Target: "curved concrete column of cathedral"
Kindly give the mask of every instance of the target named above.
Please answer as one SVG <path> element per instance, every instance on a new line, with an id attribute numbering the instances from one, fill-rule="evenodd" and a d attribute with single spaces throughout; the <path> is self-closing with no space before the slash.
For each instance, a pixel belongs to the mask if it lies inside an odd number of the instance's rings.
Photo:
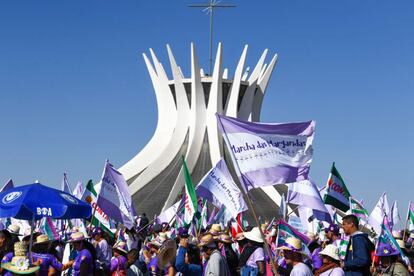
<path id="1" fill-rule="evenodd" d="M 184 187 L 184 178 L 181 162 L 181 155 L 185 156 L 186 161 L 195 185 L 223 155 L 231 171 L 232 167 L 230 156 L 225 148 L 221 134 L 217 128 L 216 113 L 251 121 L 259 121 L 262 102 L 271 76 L 277 61 L 276 53 L 266 65 L 267 49 L 263 53 L 252 71 L 245 65 L 248 48 L 247 44 L 243 49 L 232 79 L 228 77 L 230 71 L 222 68 L 222 46 L 220 42 L 216 54 L 213 73 L 209 77 L 199 66 L 195 46 L 191 43 L 191 76 L 185 77 L 176 61 L 171 48 L 167 44 L 167 50 L 173 79 L 169 80 L 162 64 L 157 58 L 154 52 L 150 48 L 151 60 L 144 53 L 143 56 L 155 91 L 158 108 L 158 122 L 153 136 L 144 148 L 133 158 L 119 169 L 124 176 L 129 186 L 137 212 L 146 212 L 148 216 L 152 216 L 169 207 L 179 199 Z M 272 217 L 281 199 L 280 194 L 286 190 L 282 185 L 277 188 L 271 186 L 260 189 L 255 189 L 252 193 L 253 199 L 261 203 L 257 205 L 257 212 L 265 217 Z"/>

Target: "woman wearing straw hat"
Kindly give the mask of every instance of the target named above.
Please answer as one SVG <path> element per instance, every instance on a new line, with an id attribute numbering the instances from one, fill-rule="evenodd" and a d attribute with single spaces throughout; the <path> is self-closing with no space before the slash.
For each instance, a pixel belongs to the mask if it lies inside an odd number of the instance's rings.
<path id="1" fill-rule="evenodd" d="M 328 244 L 319 254 L 322 258 L 323 262 L 322 268 L 321 266 L 315 273 L 316 276 L 343 276 L 344 272 L 340 266 L 339 250 L 336 246 L 332 244 Z"/>
<path id="2" fill-rule="evenodd" d="M 296 238 L 290 237 L 285 240 L 285 245 L 277 248 L 275 248 L 279 250 L 283 250 L 283 254 L 286 261 L 287 266 L 293 267 L 290 273 L 290 276 L 311 276 L 313 275 L 310 269 L 307 265 L 303 263 L 303 259 L 302 244 L 300 240 Z"/>
<path id="3" fill-rule="evenodd" d="M 36 238 L 36 242 L 33 245 L 32 253 L 33 261 L 39 263 L 40 267 L 38 274 L 40 276 L 54 275 L 58 271 L 65 270 L 71 266 L 71 263 L 63 265 L 56 259 L 56 257 L 49 253 L 51 249 L 50 247 L 51 243 L 47 235 L 40 235 Z"/>
<path id="4" fill-rule="evenodd" d="M 126 255 L 127 257 L 126 243 L 124 242 L 119 242 L 114 245 L 113 250 L 113 257 L 111 261 L 110 268 L 110 274 L 113 276 L 121 276 L 126 275 L 126 261 L 127 263 Z"/>
<path id="5" fill-rule="evenodd" d="M 94 265 L 95 259 L 94 252 L 92 252 L 93 248 L 88 248 L 91 247 L 87 245 L 87 241 L 85 241 L 85 235 L 81 232 L 76 232 L 71 235 L 71 238 L 68 242 L 72 244 L 74 248 L 78 253 L 74 261 L 70 261 L 73 269 L 72 274 L 74 276 L 92 276 L 94 272 Z"/>
<path id="6" fill-rule="evenodd" d="M 17 275 L 37 275 L 35 274 L 39 269 L 38 264 L 30 263 L 27 254 L 28 254 L 27 249 L 27 245 L 22 242 L 15 242 L 12 257 L 8 256 L 9 260 L 8 262 L 2 262 L 1 267 L 5 270 L 2 275 L 8 275 L 6 276 Z"/>
<path id="7" fill-rule="evenodd" d="M 240 271 L 242 276 L 247 276 L 264 275 L 265 271 L 265 257 L 263 247 L 264 241 L 261 235 L 260 231 L 258 227 L 254 227 L 250 232 L 244 232 L 243 236 L 248 240 L 247 244 L 245 246 L 241 254 L 239 259 L 239 263 Z"/>

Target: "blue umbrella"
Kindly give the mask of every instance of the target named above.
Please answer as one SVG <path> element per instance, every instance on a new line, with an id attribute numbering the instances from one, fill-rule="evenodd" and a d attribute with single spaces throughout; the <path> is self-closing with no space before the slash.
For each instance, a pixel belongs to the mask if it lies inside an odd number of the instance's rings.
<path id="1" fill-rule="evenodd" d="M 19 186 L 0 193 L 0 218 L 11 217 L 18 219 L 29 220 L 37 220 L 46 217 L 61 219 L 84 218 L 89 218 L 91 215 L 91 207 L 88 203 L 84 202 L 65 192 L 45 186 L 39 183 L 35 183 L 33 184 Z"/>

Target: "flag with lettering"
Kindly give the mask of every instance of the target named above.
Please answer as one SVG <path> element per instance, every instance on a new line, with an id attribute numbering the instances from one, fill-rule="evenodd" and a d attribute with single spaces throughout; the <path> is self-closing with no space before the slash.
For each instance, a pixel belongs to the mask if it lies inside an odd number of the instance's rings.
<path id="1" fill-rule="evenodd" d="M 235 219 L 239 213 L 244 211 L 248 209 L 245 202 L 243 198 L 243 194 L 234 182 L 224 160 L 225 159 L 220 159 L 218 163 L 207 173 L 196 187 L 196 191 L 197 195 L 208 200 L 219 209 L 223 204 Z"/>
<path id="2" fill-rule="evenodd" d="M 108 216 L 97 204 L 97 197 L 98 195 L 94 187 L 92 180 L 88 180 L 86 187 L 81 199 L 86 202 L 87 202 L 91 205 L 93 212 L 92 210 L 92 215 L 91 219 L 92 225 L 97 226 L 99 226 L 112 237 L 114 236 L 114 231 L 111 230 L 110 221 Z"/>
<path id="3" fill-rule="evenodd" d="M 259 187 L 285 183 L 290 183 L 306 179 L 308 179 L 309 170 L 313 152 L 312 144 L 315 126 L 315 122 L 311 121 L 298 123 L 280 123 L 276 124 L 254 123 L 216 114 L 218 120 L 218 124 L 222 132 L 233 161 L 237 173 L 246 190 Z"/>
<path id="4" fill-rule="evenodd" d="M 333 163 L 332 166 L 327 183 L 325 191 L 324 199 L 324 203 L 335 207 L 344 212 L 348 211 L 350 207 L 349 206 L 349 200 L 350 194 L 341 176 L 335 166 L 335 163 Z"/>
<path id="5" fill-rule="evenodd" d="M 115 169 L 109 162 L 106 162 L 103 174 L 98 197 L 97 203 L 106 214 L 115 221 L 123 224 L 126 228 L 131 229 L 134 225 L 134 221 L 132 207 L 132 198 L 130 193 L 128 189 L 128 186 L 122 174 Z"/>
<path id="6" fill-rule="evenodd" d="M 198 208 L 198 204 L 196 192 L 189 172 L 186 163 L 184 159 L 184 157 L 182 157 L 182 163 L 184 172 L 185 180 L 185 194 L 184 215 L 184 221 L 187 225 L 191 223 L 194 216 Z"/>

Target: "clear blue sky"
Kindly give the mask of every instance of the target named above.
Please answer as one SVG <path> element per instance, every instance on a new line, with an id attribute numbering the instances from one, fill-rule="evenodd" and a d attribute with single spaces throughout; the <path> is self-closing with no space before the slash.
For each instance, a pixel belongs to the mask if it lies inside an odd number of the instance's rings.
<path id="1" fill-rule="evenodd" d="M 152 136 L 157 121 L 155 96 L 141 54 L 152 47 L 168 69 L 165 43 L 170 44 L 185 74 L 189 76 L 190 42 L 196 43 L 199 59 L 206 71 L 208 66 L 208 16 L 198 9 L 190 9 L 186 5 L 200 1 L 140 1 L 134 0 L 112 1 L 93 0 L 49 1 L 9 1 L 0 1 L 0 184 L 12 177 L 17 184 L 31 183 L 37 179 L 52 186 L 60 185 L 63 171 L 67 170 L 70 184 L 74 186 L 78 179 L 85 181 L 90 178 L 99 181 L 106 157 L 118 168 L 136 154 Z M 390 200 L 397 199 L 404 217 L 408 201 L 413 197 L 413 169 L 414 69 L 414 2 L 366 0 L 334 1 L 330 0 L 270 1 L 232 1 L 238 8 L 217 11 L 215 43 L 223 41 L 224 66 L 234 70 L 244 44 L 249 44 L 247 64 L 253 66 L 265 48 L 280 57 L 269 86 L 262 110 L 262 122 L 278 122 L 316 120 L 317 127 L 314 145 L 315 151 L 311 175 L 320 187 L 325 184 L 331 165 L 335 161 L 352 194 L 365 200 L 370 211 L 381 192 L 387 191 Z"/>

